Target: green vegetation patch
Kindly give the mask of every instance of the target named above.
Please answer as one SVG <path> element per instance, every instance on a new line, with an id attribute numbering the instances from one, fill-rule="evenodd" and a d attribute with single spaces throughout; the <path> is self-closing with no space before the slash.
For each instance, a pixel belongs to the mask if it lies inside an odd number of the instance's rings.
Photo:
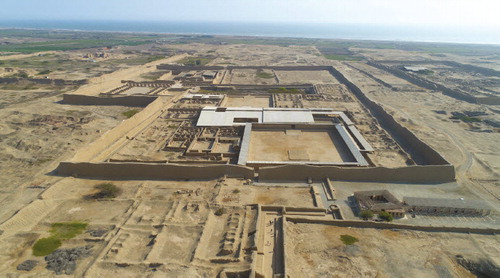
<path id="1" fill-rule="evenodd" d="M 265 72 L 261 70 L 258 70 L 256 74 L 257 77 L 259 78 L 266 79 L 270 79 L 275 78 L 275 75 L 272 73 Z"/>
<path id="2" fill-rule="evenodd" d="M 330 44 L 326 44 L 318 46 L 318 49 L 324 57 L 331 60 L 348 61 L 358 61 L 364 59 L 360 56 L 355 56 L 353 52 L 349 49 L 354 45 L 351 43 L 345 43 L 335 42 Z"/>
<path id="3" fill-rule="evenodd" d="M 383 211 L 378 214 L 379 218 L 385 221 L 390 222 L 393 220 L 393 216 L 387 212 Z"/>
<path id="4" fill-rule="evenodd" d="M 205 56 L 203 57 L 199 56 L 201 57 L 187 57 L 182 59 L 176 62 L 186 65 L 184 66 L 204 66 L 213 60 L 215 58 Z"/>
<path id="5" fill-rule="evenodd" d="M 369 219 L 373 218 L 374 214 L 371 210 L 364 210 L 360 212 L 359 216 L 364 219 Z"/>
<path id="6" fill-rule="evenodd" d="M 62 240 L 65 240 L 73 238 L 78 235 L 82 233 L 87 228 L 88 224 L 89 223 L 79 222 L 63 222 L 61 223 L 56 223 L 52 224 L 50 232 L 51 232 L 52 236 Z"/>
<path id="7" fill-rule="evenodd" d="M 67 240 L 75 237 L 80 234 L 84 232 L 88 225 L 87 223 L 81 222 L 59 222 L 57 223 L 53 223 L 50 230 L 51 236 L 46 238 L 41 238 L 33 245 L 32 250 L 34 256 L 45 256 L 51 254 L 61 246 L 63 240 Z"/>
<path id="8" fill-rule="evenodd" d="M 122 115 L 128 118 L 130 118 L 139 112 L 141 111 L 138 109 L 130 109 L 132 110 L 128 110 L 122 113 Z"/>
<path id="9" fill-rule="evenodd" d="M 60 239 L 53 237 L 49 237 L 47 238 L 42 238 L 37 241 L 32 248 L 33 255 L 36 256 L 44 256 L 48 255 L 52 253 L 60 247 L 62 243 Z"/>
<path id="10" fill-rule="evenodd" d="M 92 39 L 70 40 L 56 40 L 41 42 L 24 43 L 16 44 L 0 45 L 0 52 L 34 53 L 38 52 L 49 51 L 61 51 L 81 49 L 103 47 L 111 47 L 119 45 L 135 46 L 150 43 L 154 41 L 150 40 L 147 40 L 131 38 L 122 40 L 118 39 Z"/>
<path id="11" fill-rule="evenodd" d="M 349 235 L 342 235 L 341 234 L 340 239 L 345 245 L 351 245 L 359 241 L 356 237 Z"/>
<path id="12" fill-rule="evenodd" d="M 281 88 L 274 89 L 270 89 L 269 92 L 272 93 L 278 94 L 289 93 L 300 93 L 302 92 L 298 89 L 293 88 L 289 88 L 279 87 Z"/>
<path id="13" fill-rule="evenodd" d="M 90 200 L 111 199 L 116 197 L 121 193 L 121 189 L 115 185 L 111 183 L 105 183 L 95 186 L 95 187 L 98 191 L 95 193 L 85 196 L 84 199 L 89 200 Z"/>

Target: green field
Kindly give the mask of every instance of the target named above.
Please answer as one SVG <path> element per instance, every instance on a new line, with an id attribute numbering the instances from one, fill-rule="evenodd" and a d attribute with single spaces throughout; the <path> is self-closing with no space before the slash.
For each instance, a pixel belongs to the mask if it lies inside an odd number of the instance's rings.
<path id="1" fill-rule="evenodd" d="M 99 40 L 90 40 L 58 40 L 43 42 L 24 43 L 16 44 L 0 45 L 0 52 L 32 53 L 47 51 L 61 51 L 81 49 L 91 48 L 108 47 L 113 47 L 119 45 L 125 45 L 130 46 L 146 44 L 153 42 L 149 40 L 143 40 L 139 39 L 135 40 L 118 40 L 114 39 L 106 40 L 105 39 Z"/>
<path id="2" fill-rule="evenodd" d="M 50 230 L 51 236 L 46 238 L 42 238 L 37 241 L 32 248 L 34 256 L 45 256 L 51 254 L 61 246 L 63 240 L 67 240 L 75 237 L 83 232 L 87 228 L 88 224 L 81 222 L 64 222 L 60 223 L 56 223 L 52 224 Z"/>

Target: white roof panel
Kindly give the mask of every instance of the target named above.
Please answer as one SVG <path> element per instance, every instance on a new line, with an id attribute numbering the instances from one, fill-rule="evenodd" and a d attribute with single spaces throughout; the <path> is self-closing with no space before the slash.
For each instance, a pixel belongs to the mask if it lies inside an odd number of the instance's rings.
<path id="1" fill-rule="evenodd" d="M 215 107 L 207 107 L 202 110 L 198 119 L 197 126 L 228 126 L 245 125 L 245 122 L 234 122 L 234 118 L 256 118 L 258 123 L 262 123 L 262 110 L 247 110 L 243 108 L 239 109 L 229 108 L 224 111 L 217 111 Z"/>
<path id="2" fill-rule="evenodd" d="M 263 118 L 263 123 L 314 123 L 314 119 L 311 111 L 272 111 L 266 110 L 268 111 L 264 111 Z"/>
<path id="3" fill-rule="evenodd" d="M 318 114 L 311 109 L 295 108 L 261 108 L 239 107 L 218 108 L 216 107 L 206 107 L 202 109 L 196 126 L 229 126 L 244 125 L 246 121 L 242 119 L 256 119 L 248 122 L 261 123 L 310 123 L 314 123 L 314 119 L 313 114 Z M 235 118 L 240 118 L 243 120 L 235 122 Z M 328 110 L 321 109 L 322 113 L 326 113 Z"/>

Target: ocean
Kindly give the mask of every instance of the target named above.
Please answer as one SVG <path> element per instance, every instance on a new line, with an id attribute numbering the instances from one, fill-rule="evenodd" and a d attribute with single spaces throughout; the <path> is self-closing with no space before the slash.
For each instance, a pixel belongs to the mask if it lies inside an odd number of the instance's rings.
<path id="1" fill-rule="evenodd" d="M 500 44 L 500 28 L 460 28 L 452 26 L 444 27 L 420 26 L 396 26 L 357 24 L 302 23 L 274 23 L 242 22 L 199 22 L 187 21 L 183 22 L 155 21 L 63 21 L 12 20 L 8 21 L 0 20 L 0 28 L 24 28 L 70 30 L 97 31 L 142 32 L 177 34 L 226 35 L 249 36 L 283 37 L 304 38 L 341 39 L 368 40 L 403 41 L 428 42 L 466 43 L 483 44 Z"/>

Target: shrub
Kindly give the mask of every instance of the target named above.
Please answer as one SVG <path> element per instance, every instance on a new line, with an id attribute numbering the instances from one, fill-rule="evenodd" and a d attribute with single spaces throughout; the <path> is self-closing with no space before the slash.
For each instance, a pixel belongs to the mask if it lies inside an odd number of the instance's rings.
<path id="1" fill-rule="evenodd" d="M 43 238 L 42 238 L 37 241 L 32 248 L 34 257 L 35 256 L 45 256 L 50 254 L 56 250 L 61 246 L 61 240 L 56 237 L 51 236 L 53 237 Z"/>
<path id="2" fill-rule="evenodd" d="M 346 245 L 351 245 L 359 241 L 356 237 L 348 235 L 341 235 L 340 238 L 342 242 Z"/>
<path id="3" fill-rule="evenodd" d="M 235 194 L 241 193 L 240 192 L 240 190 L 239 189 L 235 189 L 231 192 Z"/>
<path id="4" fill-rule="evenodd" d="M 85 199 L 111 199 L 116 197 L 121 193 L 121 189 L 119 188 L 115 185 L 111 183 L 105 183 L 95 186 L 95 188 L 99 190 L 99 191 L 93 194 L 85 196 Z"/>
<path id="5" fill-rule="evenodd" d="M 218 209 L 213 213 L 217 216 L 220 216 L 224 214 L 226 211 L 224 208 L 220 208 Z"/>
<path id="6" fill-rule="evenodd" d="M 275 75 L 271 73 L 263 72 L 262 70 L 258 70 L 256 74 L 257 77 L 260 78 L 266 79 L 270 79 L 275 77 Z"/>
<path id="7" fill-rule="evenodd" d="M 374 214 L 371 210 L 364 210 L 360 212 L 359 216 L 364 219 L 369 219 L 373 218 Z"/>
<path id="8" fill-rule="evenodd" d="M 393 216 L 387 212 L 383 211 L 378 214 L 379 218 L 388 222 L 391 222 L 393 220 Z"/>

